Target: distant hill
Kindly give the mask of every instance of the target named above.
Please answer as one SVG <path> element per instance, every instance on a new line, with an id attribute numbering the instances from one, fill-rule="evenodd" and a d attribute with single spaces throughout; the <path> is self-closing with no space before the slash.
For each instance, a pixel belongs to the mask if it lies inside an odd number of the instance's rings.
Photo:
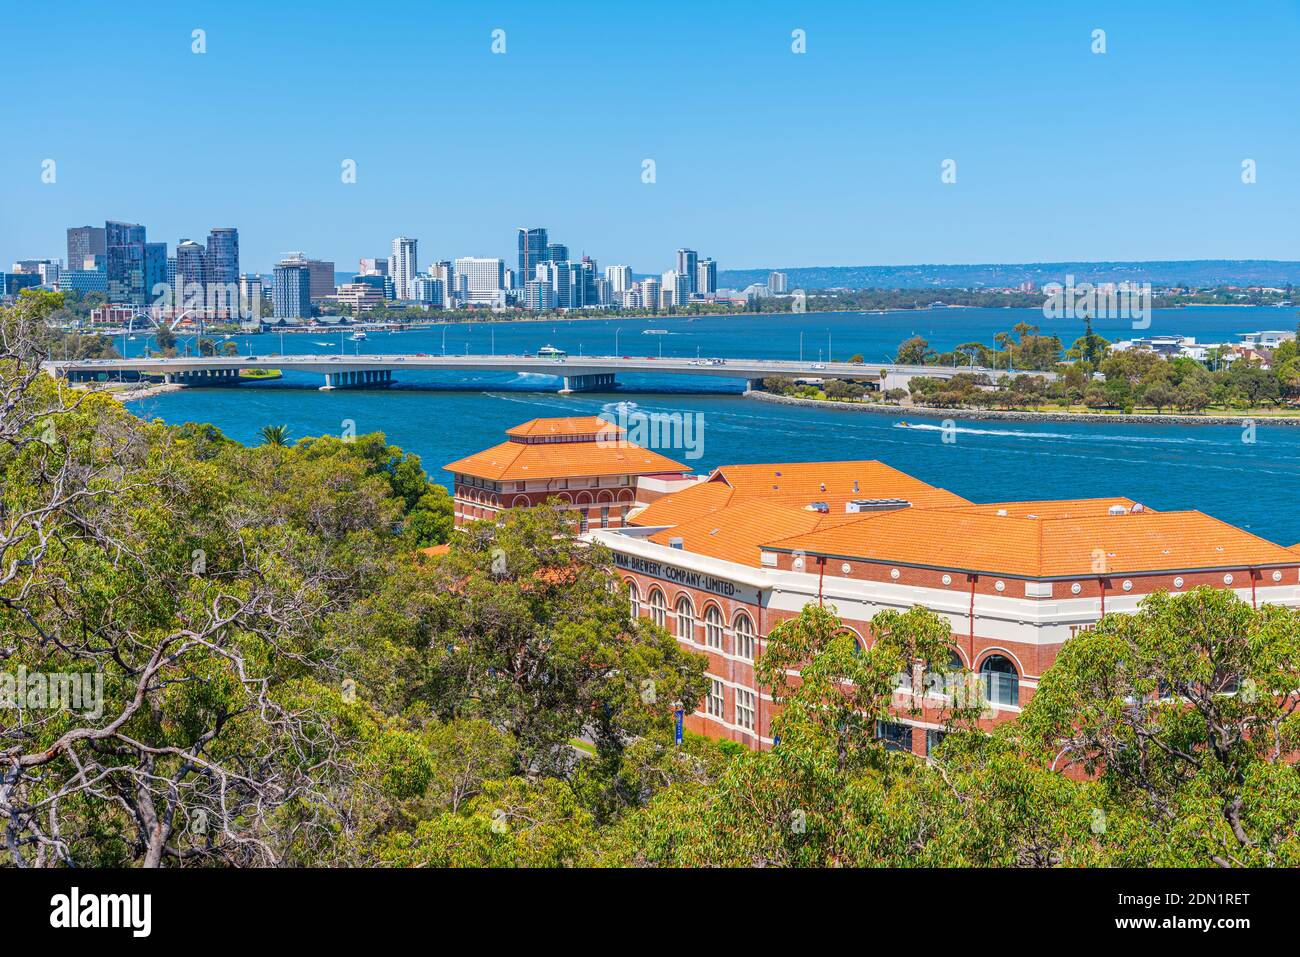
<path id="1" fill-rule="evenodd" d="M 894 289 L 1013 287 L 1029 280 L 1040 286 L 1051 281 L 1063 282 L 1068 274 L 1077 282 L 1149 282 L 1157 286 L 1176 285 L 1207 286 L 1230 285 L 1259 285 L 1282 286 L 1300 283 L 1300 262 L 1264 260 L 1196 260 L 1188 261 L 1108 262 L 1061 262 L 1057 263 L 871 266 L 838 266 L 777 269 L 787 274 L 789 289 L 873 288 Z M 742 289 L 749 284 L 766 281 L 771 269 L 719 270 L 719 286 Z"/>

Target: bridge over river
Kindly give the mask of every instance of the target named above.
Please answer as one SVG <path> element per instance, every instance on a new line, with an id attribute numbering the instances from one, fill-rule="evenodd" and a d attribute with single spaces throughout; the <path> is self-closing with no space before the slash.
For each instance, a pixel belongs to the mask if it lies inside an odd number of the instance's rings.
<path id="1" fill-rule="evenodd" d="M 912 377 L 925 376 L 948 379 L 960 373 L 987 374 L 995 379 L 1008 372 L 978 367 L 950 367 L 838 362 L 816 362 L 748 359 L 696 359 L 596 356 L 558 358 L 528 355 L 437 355 L 415 354 L 369 355 L 317 354 L 273 355 L 57 360 L 45 363 L 48 372 L 79 382 L 124 377 L 128 374 L 162 376 L 165 382 L 197 386 L 249 384 L 259 379 L 240 375 L 241 370 L 257 369 L 317 373 L 324 377 L 323 389 L 386 387 L 394 382 L 396 372 L 501 371 L 550 375 L 563 379 L 562 392 L 604 391 L 615 387 L 618 373 L 700 376 L 744 380 L 750 389 L 761 389 L 761 379 L 774 376 L 808 379 L 840 378 L 859 381 L 880 389 L 906 388 Z M 1055 379 L 1055 372 L 1013 372 Z"/>

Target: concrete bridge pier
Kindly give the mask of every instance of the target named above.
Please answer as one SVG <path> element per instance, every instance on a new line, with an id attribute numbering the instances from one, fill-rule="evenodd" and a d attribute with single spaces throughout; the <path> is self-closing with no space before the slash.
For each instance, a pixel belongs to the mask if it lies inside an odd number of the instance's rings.
<path id="1" fill-rule="evenodd" d="M 392 370 L 385 369 L 375 370 L 356 370 L 333 372 L 329 372 L 325 374 L 326 385 L 320 387 L 320 391 L 330 391 L 342 388 L 380 388 L 390 386 L 393 382 Z"/>
<path id="2" fill-rule="evenodd" d="M 579 392 L 594 391 L 613 389 L 616 385 L 614 373 L 593 373 L 589 374 L 567 376 L 563 376 L 563 388 L 559 391 L 563 394 Z"/>
<path id="3" fill-rule="evenodd" d="M 238 368 L 212 368 L 206 369 L 191 370 L 164 374 L 164 381 L 168 383 L 178 383 L 184 385 L 206 387 L 239 385 L 241 381 L 240 373 Z"/>

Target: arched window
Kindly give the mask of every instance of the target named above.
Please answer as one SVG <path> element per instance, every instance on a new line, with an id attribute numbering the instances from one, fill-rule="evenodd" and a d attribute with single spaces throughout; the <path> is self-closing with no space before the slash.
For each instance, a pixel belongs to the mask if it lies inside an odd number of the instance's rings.
<path id="1" fill-rule="evenodd" d="M 695 621 L 693 607 L 688 597 L 682 596 L 678 601 L 676 607 L 676 638 L 687 641 L 694 641 L 694 631 Z"/>
<path id="2" fill-rule="evenodd" d="M 663 593 L 659 589 L 655 588 L 651 590 L 649 600 L 651 618 L 656 625 L 662 628 L 666 627 L 667 609 L 665 598 Z"/>
<path id="3" fill-rule="evenodd" d="M 738 657 L 749 660 L 754 659 L 755 637 L 752 623 L 748 615 L 743 612 L 737 615 L 734 624 L 734 652 Z"/>
<path id="4" fill-rule="evenodd" d="M 641 612 L 641 608 L 639 592 L 636 583 L 629 580 L 628 585 L 629 592 L 630 612 L 632 618 L 636 618 L 640 616 Z"/>
<path id="5" fill-rule="evenodd" d="M 719 651 L 723 650 L 724 621 L 719 608 L 715 605 L 710 605 L 706 610 L 704 619 L 706 643 L 708 647 Z"/>
<path id="6" fill-rule="evenodd" d="M 1015 665 L 1007 658 L 1000 655 L 993 655 L 984 660 L 980 667 L 980 675 L 986 699 L 991 704 L 1003 706 L 1019 706 L 1018 682 L 1019 676 Z"/>

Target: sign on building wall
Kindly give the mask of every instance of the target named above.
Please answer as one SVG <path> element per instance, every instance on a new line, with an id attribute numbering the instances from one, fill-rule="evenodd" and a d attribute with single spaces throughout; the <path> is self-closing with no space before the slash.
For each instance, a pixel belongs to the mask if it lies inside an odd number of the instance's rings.
<path id="1" fill-rule="evenodd" d="M 750 604 L 759 604 L 758 589 L 740 587 L 728 580 L 698 572 L 679 568 L 656 561 L 614 552 L 615 565 L 621 569 L 640 574 L 684 587 L 696 589 Z"/>

